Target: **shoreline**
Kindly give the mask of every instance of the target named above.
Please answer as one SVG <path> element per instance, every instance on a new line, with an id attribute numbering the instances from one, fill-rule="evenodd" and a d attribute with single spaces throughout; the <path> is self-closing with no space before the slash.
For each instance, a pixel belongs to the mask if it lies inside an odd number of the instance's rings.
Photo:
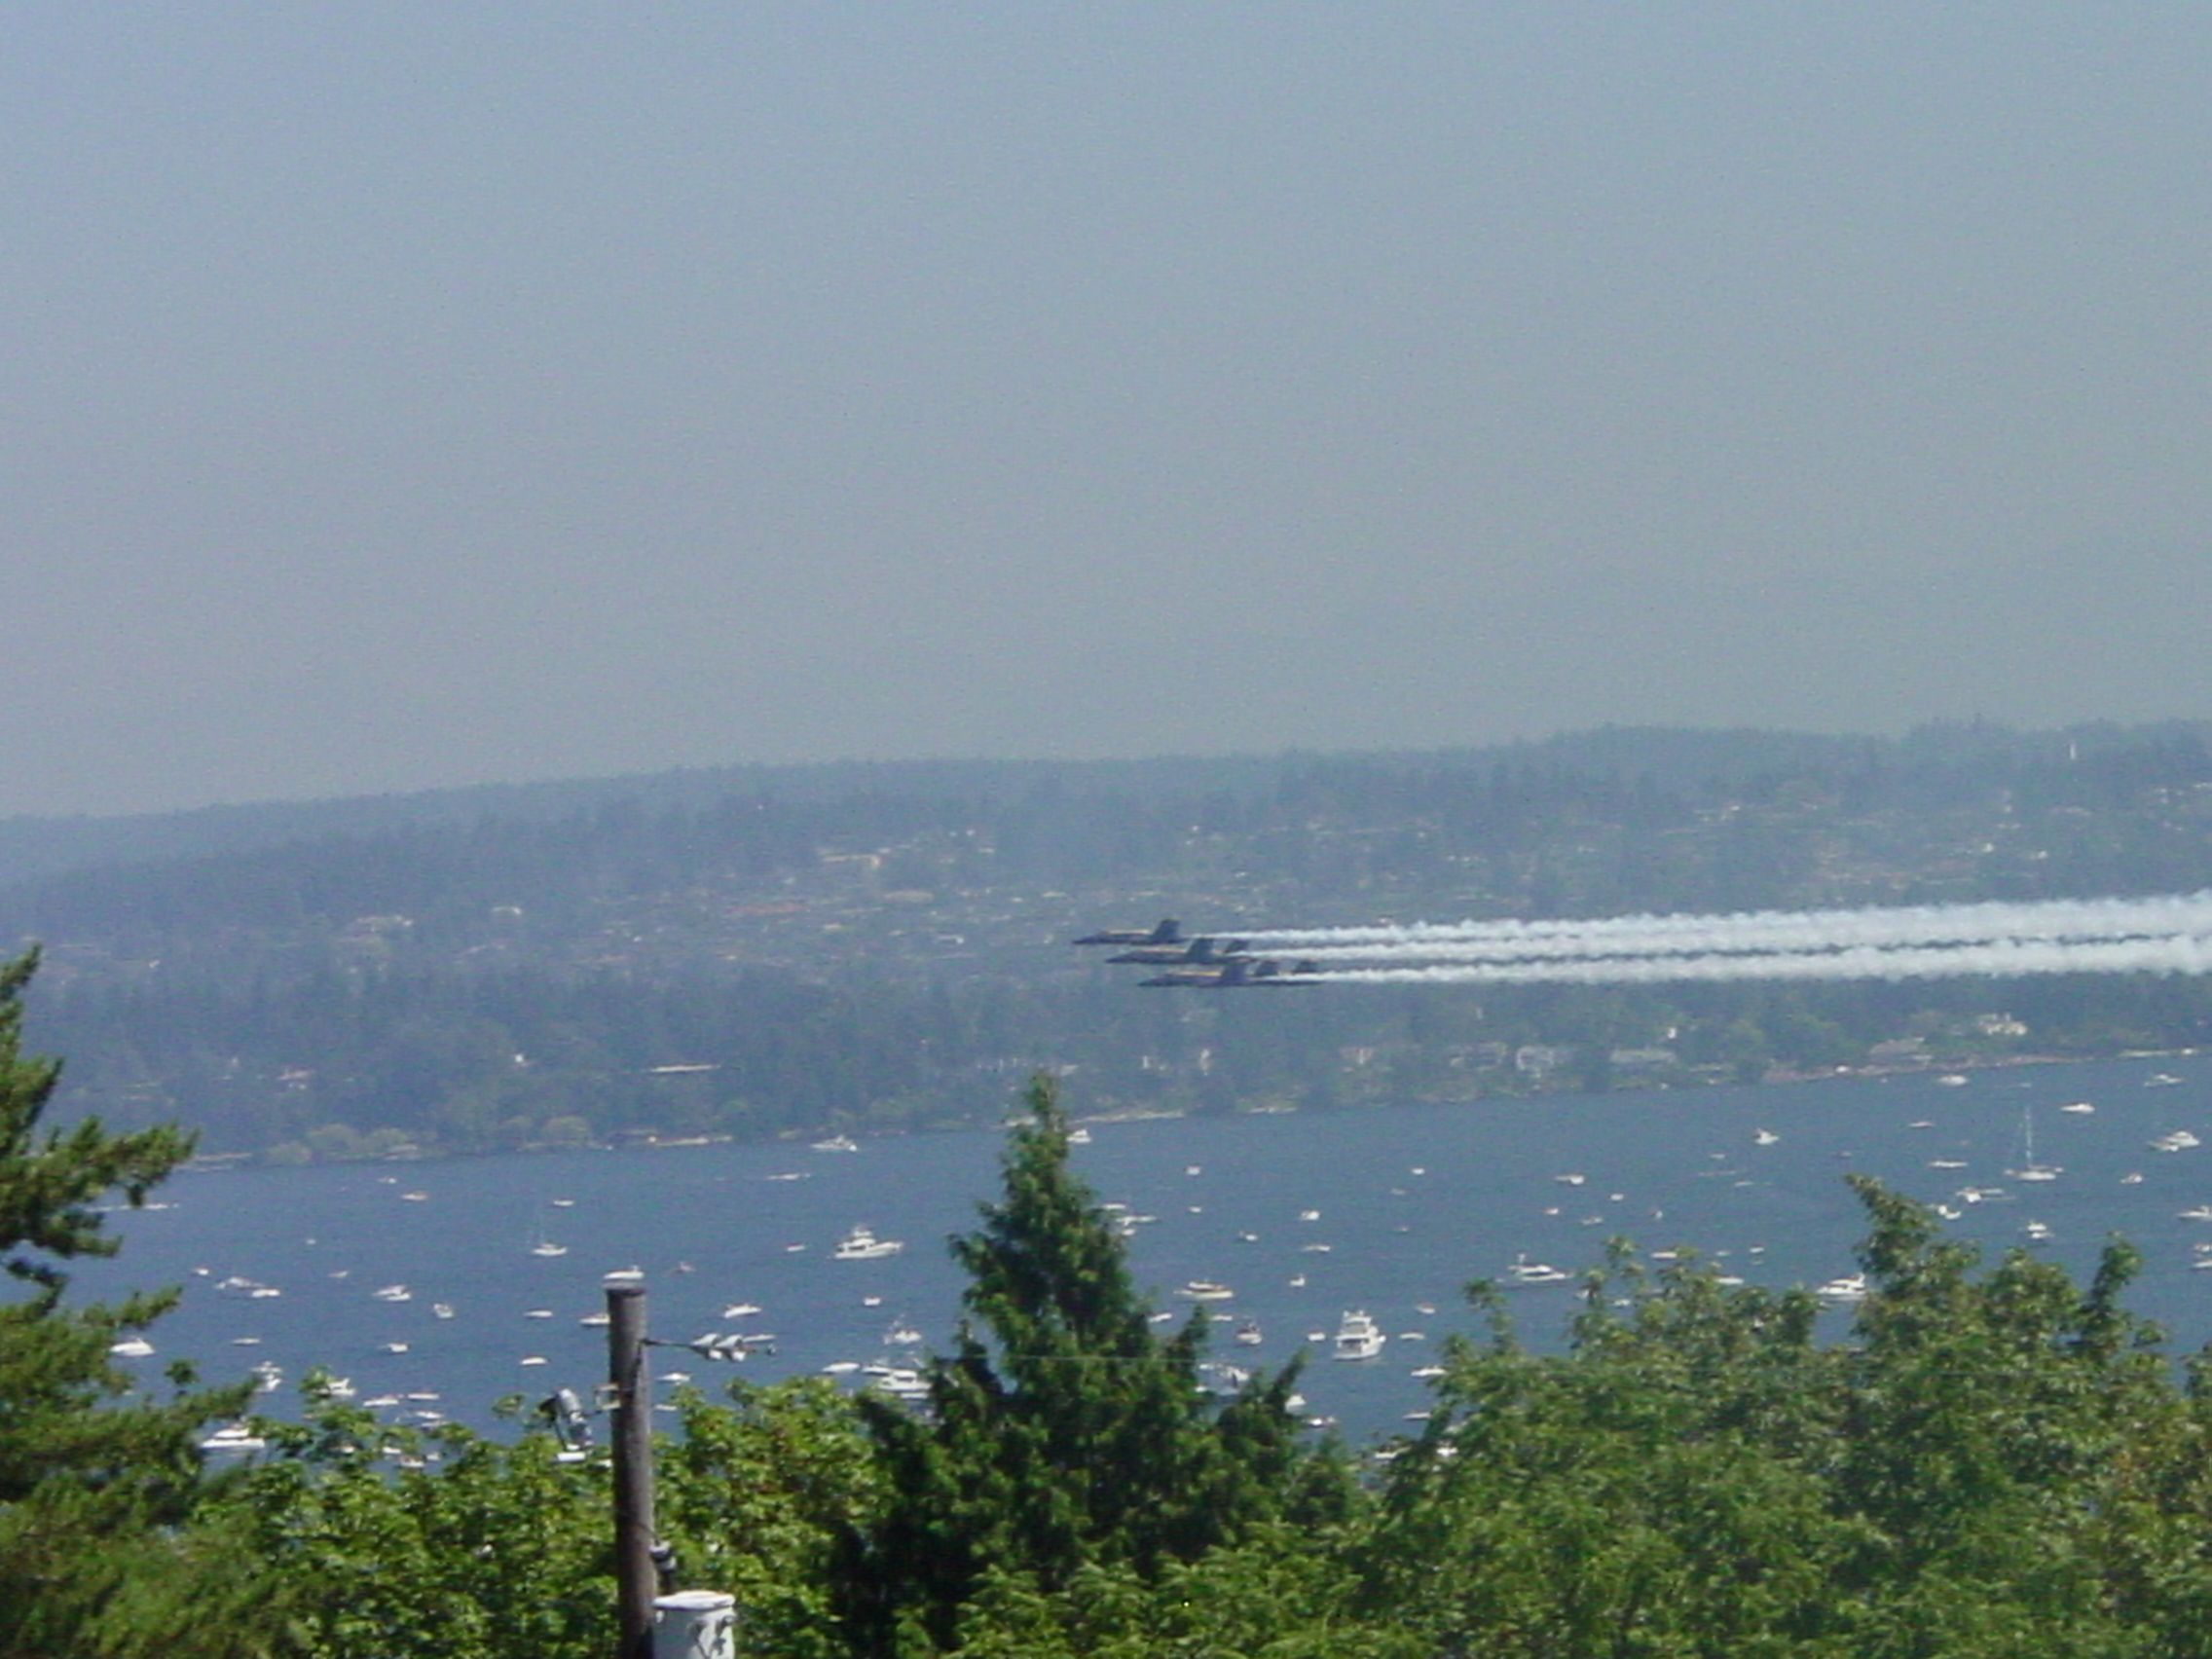
<path id="1" fill-rule="evenodd" d="M 2168 1049 L 2128 1050 L 2107 1054 L 2036 1053 L 1913 1063 L 1843 1065 L 1827 1070 L 1804 1072 L 1776 1067 L 1751 1083 L 1730 1079 L 1694 1079 L 1683 1085 L 1667 1079 L 1618 1085 L 1606 1090 L 1542 1088 L 1477 1094 L 1456 1104 L 1537 1100 L 1549 1095 L 1606 1095 L 1661 1090 L 1780 1087 L 1846 1079 L 1959 1075 L 2040 1066 L 2194 1058 L 2208 1050 L 2186 1045 Z M 198 1154 L 178 1166 L 178 1173 L 223 1173 L 245 1169 L 307 1168 L 428 1163 L 514 1155 L 571 1156 L 684 1150 L 713 1145 L 744 1144 L 807 1151 L 820 1128 L 745 1143 L 730 1132 L 667 1136 L 641 1134 L 578 1145 L 543 1144 L 472 1150 L 447 1150 L 414 1144 L 373 1157 L 291 1162 L 270 1159 L 267 1150 Z M 1183 1108 L 1133 1105 L 1070 1116 L 1071 1125 L 1188 1119 L 1194 1114 Z M 972 1123 L 939 1124 L 919 1130 L 903 1127 L 878 1134 L 861 1128 L 856 1134 L 863 1146 L 917 1133 L 955 1132 L 1002 1127 L 1007 1120 L 978 1120 Z M 1293 1114 L 1312 1109 L 1283 1101 L 1266 1101 L 1229 1113 L 1235 1117 Z M 1438 1099 L 1408 1099 L 1401 1104 L 1442 1105 L 1454 1102 Z M 1352 1106 L 1334 1110 L 1390 1110 L 1387 1106 Z"/>

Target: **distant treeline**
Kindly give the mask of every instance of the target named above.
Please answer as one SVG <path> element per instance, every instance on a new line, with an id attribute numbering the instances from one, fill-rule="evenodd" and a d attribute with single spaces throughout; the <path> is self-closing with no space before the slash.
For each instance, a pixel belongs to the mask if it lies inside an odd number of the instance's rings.
<path id="1" fill-rule="evenodd" d="M 457 1150 L 652 1132 L 769 1136 L 832 1126 L 915 1126 L 966 1118 L 981 1075 L 1078 1065 L 1093 1101 L 1198 1110 L 1468 1097 L 1504 1090 L 1729 1078 L 1865 1062 L 1880 1044 L 1893 1063 L 2179 1045 L 2212 1036 L 2212 999 L 2201 980 L 2127 978 L 1889 985 L 1359 990 L 1215 996 L 1145 993 L 1063 945 L 1074 924 L 1178 913 L 1194 926 L 1787 907 L 2194 890 L 2212 880 L 2212 769 L 2201 727 L 2179 724 L 2022 733 L 1984 724 L 1933 726 L 1899 739 L 1618 728 L 1484 751 L 1073 764 L 974 762 L 756 769 L 82 824 L 0 825 L 0 931 L 48 948 L 31 1018 L 34 1043 L 71 1055 L 66 1103 L 127 1123 L 184 1118 L 215 1148 L 337 1157 L 400 1138 Z"/>

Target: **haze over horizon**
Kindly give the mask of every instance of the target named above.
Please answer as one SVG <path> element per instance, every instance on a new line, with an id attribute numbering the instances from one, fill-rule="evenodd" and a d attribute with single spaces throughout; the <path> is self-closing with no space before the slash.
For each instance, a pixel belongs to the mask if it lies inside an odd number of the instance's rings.
<path id="1" fill-rule="evenodd" d="M 214 3 L 24 9 L 1 63 L 8 649 L 0 655 L 0 814 L 139 811 L 762 761 L 947 756 L 1075 757 L 1481 744 L 1615 722 L 1883 732 L 1974 715 L 2024 724 L 2209 717 L 2212 389 L 2202 275 L 2212 264 L 2212 14 L 2195 7 L 1508 9 L 1429 4 L 1056 11 L 388 6 L 298 13 Z"/>

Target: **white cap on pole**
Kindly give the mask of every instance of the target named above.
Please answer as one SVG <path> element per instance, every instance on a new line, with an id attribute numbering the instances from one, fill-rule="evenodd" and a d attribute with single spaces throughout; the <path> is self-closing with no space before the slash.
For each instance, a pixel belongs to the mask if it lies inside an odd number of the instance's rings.
<path id="1" fill-rule="evenodd" d="M 732 1659 L 734 1651 L 735 1599 L 729 1594 L 711 1591 L 684 1591 L 657 1597 L 654 1601 L 653 1659 Z"/>

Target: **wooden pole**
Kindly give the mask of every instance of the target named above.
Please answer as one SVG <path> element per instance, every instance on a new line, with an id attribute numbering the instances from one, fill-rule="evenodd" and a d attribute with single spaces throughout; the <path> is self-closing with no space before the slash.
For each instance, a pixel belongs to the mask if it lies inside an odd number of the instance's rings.
<path id="1" fill-rule="evenodd" d="M 606 1285 L 613 1423 L 612 1463 L 619 1634 L 614 1659 L 651 1659 L 657 1578 L 651 1551 L 656 1539 L 650 1436 L 650 1382 L 645 1360 L 645 1292 L 636 1282 Z"/>

